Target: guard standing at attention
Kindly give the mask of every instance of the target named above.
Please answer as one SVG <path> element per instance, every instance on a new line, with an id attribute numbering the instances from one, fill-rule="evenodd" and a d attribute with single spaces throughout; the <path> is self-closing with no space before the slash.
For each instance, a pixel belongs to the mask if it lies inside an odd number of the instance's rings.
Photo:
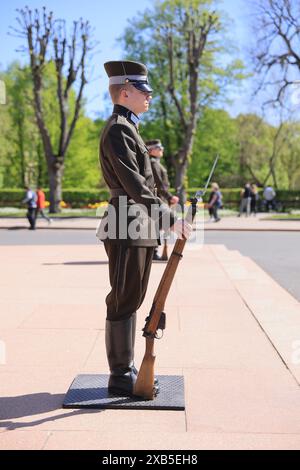
<path id="1" fill-rule="evenodd" d="M 149 151 L 152 170 L 157 190 L 157 195 L 166 203 L 170 206 L 178 203 L 179 199 L 177 196 L 172 195 L 169 191 L 170 185 L 168 177 L 167 171 L 161 163 L 161 158 L 163 157 L 164 149 L 159 138 L 154 140 L 150 140 L 145 143 Z M 158 252 L 158 248 L 155 248 L 153 256 L 153 260 L 164 260 L 164 261 L 168 259 L 167 255 L 163 258 L 159 256 Z"/>
<path id="2" fill-rule="evenodd" d="M 99 155 L 103 177 L 111 193 L 109 206 L 99 226 L 97 234 L 98 238 L 103 241 L 109 262 L 109 273 L 111 290 L 106 299 L 107 312 L 105 331 L 106 352 L 110 370 L 108 388 L 109 392 L 124 396 L 132 395 L 137 373 L 134 363 L 134 349 L 136 322 L 136 312 L 142 303 L 147 289 L 153 254 L 159 235 L 159 230 L 170 227 L 180 235 L 188 238 L 191 228 L 189 224 L 180 220 L 175 221 L 175 217 L 162 200 L 155 195 L 154 182 L 148 150 L 138 132 L 139 114 L 146 112 L 150 105 L 152 90 L 148 82 L 146 65 L 130 61 L 111 61 L 104 64 L 109 80 L 109 92 L 114 105 L 113 112 L 102 131 L 100 142 Z"/>

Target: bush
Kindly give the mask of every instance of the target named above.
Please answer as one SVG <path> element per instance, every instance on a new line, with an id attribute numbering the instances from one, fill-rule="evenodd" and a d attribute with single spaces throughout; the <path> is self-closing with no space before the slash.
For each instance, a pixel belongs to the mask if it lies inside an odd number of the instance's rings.
<path id="1" fill-rule="evenodd" d="M 298 190 L 276 190 L 276 199 L 284 203 L 292 202 L 297 203 L 300 205 L 300 191 Z"/>
<path id="2" fill-rule="evenodd" d="M 21 189 L 0 189 L 0 206 L 2 207 L 9 206 L 18 207 L 22 207 L 22 201 L 25 197 L 25 190 Z"/>
<path id="3" fill-rule="evenodd" d="M 223 201 L 227 203 L 238 203 L 240 200 L 240 196 L 241 188 L 226 188 L 224 189 L 220 188 L 221 191 L 223 196 Z M 199 188 L 188 188 L 187 191 L 187 196 L 192 198 L 195 194 L 199 189 Z M 205 202 L 207 202 L 209 198 L 210 193 L 210 189 L 209 188 L 203 198 Z"/>
<path id="4" fill-rule="evenodd" d="M 69 206 L 75 208 L 88 207 L 89 204 L 94 204 L 110 200 L 109 199 L 109 191 L 106 189 L 96 190 L 98 189 L 80 189 L 68 188 L 63 190 L 63 201 Z M 7 206 L 18 207 L 23 207 L 22 201 L 25 196 L 25 191 L 21 189 L 0 189 L 0 206 L 3 207 Z M 282 203 L 287 208 L 300 208 L 300 191 L 294 190 L 276 190 L 276 199 Z M 226 208 L 237 208 L 240 201 L 241 188 L 221 188 L 223 196 L 223 203 Z M 187 197 L 193 197 L 200 188 L 187 188 Z M 210 193 L 209 188 L 204 197 L 204 201 L 207 201 Z M 45 190 L 46 198 L 49 201 L 49 190 Z M 258 190 L 261 198 L 263 190 Z"/>
<path id="5" fill-rule="evenodd" d="M 276 190 L 276 200 L 282 203 L 285 209 L 296 208 L 300 208 L 300 190 Z M 241 193 L 242 188 L 226 188 L 224 189 L 220 188 L 223 196 L 223 203 L 225 207 L 233 209 L 238 208 L 240 203 Z M 196 188 L 188 188 L 187 193 L 188 197 L 193 197 L 198 189 Z M 210 190 L 208 190 L 204 197 L 204 201 L 207 202 L 210 194 Z M 259 189 L 259 193 L 260 199 L 263 199 L 263 189 Z"/>
<path id="6" fill-rule="evenodd" d="M 64 189 L 63 192 L 63 201 L 69 206 L 76 208 L 88 206 L 88 204 L 94 204 L 100 202 L 107 201 L 109 198 L 109 191 L 105 189 L 103 190 L 93 190 L 85 189 L 87 190 L 75 189 Z M 23 207 L 22 201 L 25 197 L 25 190 L 19 189 L 0 189 L 0 206 L 3 207 L 7 206 L 18 207 Z M 49 200 L 49 190 L 44 190 L 47 200 Z"/>
<path id="7" fill-rule="evenodd" d="M 74 208 L 78 208 L 88 206 L 88 204 L 94 204 L 98 202 L 108 201 L 110 197 L 109 192 L 107 189 L 97 190 L 65 189 L 63 192 L 63 199 L 65 203 L 72 205 L 70 206 Z"/>

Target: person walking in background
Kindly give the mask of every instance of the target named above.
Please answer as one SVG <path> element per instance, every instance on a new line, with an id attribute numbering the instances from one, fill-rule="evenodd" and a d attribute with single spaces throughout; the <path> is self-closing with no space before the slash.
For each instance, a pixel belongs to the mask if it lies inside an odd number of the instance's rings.
<path id="1" fill-rule="evenodd" d="M 269 185 L 265 187 L 263 194 L 264 199 L 266 203 L 266 209 L 268 213 L 271 206 L 272 211 L 273 210 L 275 210 L 275 201 L 276 193 L 274 190 L 272 186 Z"/>
<path id="2" fill-rule="evenodd" d="M 238 216 L 240 216 L 245 212 L 247 217 L 248 216 L 250 215 L 251 199 L 251 190 L 250 183 L 246 183 L 243 190 L 241 192 L 241 199 L 239 212 Z"/>
<path id="3" fill-rule="evenodd" d="M 218 215 L 218 209 L 222 207 L 222 195 L 219 188 L 218 184 L 215 182 L 211 184 L 211 192 L 209 198 L 209 200 L 207 206 L 209 213 L 211 222 L 217 222 L 221 220 L 219 216 Z"/>
<path id="4" fill-rule="evenodd" d="M 49 224 L 53 221 L 48 217 L 47 216 L 44 211 L 45 207 L 45 194 L 40 186 L 39 188 L 38 186 L 36 194 L 37 196 L 37 203 L 36 214 L 35 216 L 37 220 L 39 213 L 41 216 L 41 217 L 47 220 Z"/>
<path id="5" fill-rule="evenodd" d="M 36 217 L 37 199 L 36 193 L 27 186 L 25 186 L 26 193 L 26 197 L 24 198 L 22 202 L 27 204 L 27 213 L 26 215 L 30 225 L 29 229 L 31 230 L 35 230 Z"/>
<path id="6" fill-rule="evenodd" d="M 252 214 L 256 215 L 257 211 L 257 203 L 259 198 L 258 189 L 255 183 L 252 183 L 250 189 L 251 189 L 251 193 L 250 195 L 251 199 L 250 206 L 250 214 Z"/>

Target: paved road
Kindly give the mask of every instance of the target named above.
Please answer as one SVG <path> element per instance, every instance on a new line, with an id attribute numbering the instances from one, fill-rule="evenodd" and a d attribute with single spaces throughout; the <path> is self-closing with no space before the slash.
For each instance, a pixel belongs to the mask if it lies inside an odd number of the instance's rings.
<path id="1" fill-rule="evenodd" d="M 300 237 L 299 233 L 295 232 L 253 232 L 219 231 L 211 232 L 207 231 L 205 234 L 205 244 L 224 244 L 228 249 L 239 250 L 242 254 L 249 256 L 274 278 L 278 282 L 291 293 L 300 301 L 300 251 L 299 247 Z M 97 243 L 94 230 L 42 230 L 34 232 L 21 229 L 19 230 L 0 230 L 0 245 L 30 245 L 35 244 L 39 245 L 74 244 L 78 245 L 83 244 L 92 244 Z"/>
<path id="2" fill-rule="evenodd" d="M 295 232 L 223 232 L 206 232 L 205 237 L 205 243 L 210 244 L 223 244 L 229 249 L 240 251 L 242 254 L 250 257 L 276 280 L 280 284 L 292 294 L 300 301 L 300 234 Z"/>

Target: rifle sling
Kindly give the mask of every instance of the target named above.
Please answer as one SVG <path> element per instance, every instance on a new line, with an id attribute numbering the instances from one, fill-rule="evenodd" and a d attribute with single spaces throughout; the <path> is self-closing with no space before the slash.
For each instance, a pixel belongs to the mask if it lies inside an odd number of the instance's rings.
<path id="1" fill-rule="evenodd" d="M 181 258 L 183 257 L 183 255 L 179 253 L 173 251 L 171 255 L 172 256 L 173 255 L 177 256 Z"/>

